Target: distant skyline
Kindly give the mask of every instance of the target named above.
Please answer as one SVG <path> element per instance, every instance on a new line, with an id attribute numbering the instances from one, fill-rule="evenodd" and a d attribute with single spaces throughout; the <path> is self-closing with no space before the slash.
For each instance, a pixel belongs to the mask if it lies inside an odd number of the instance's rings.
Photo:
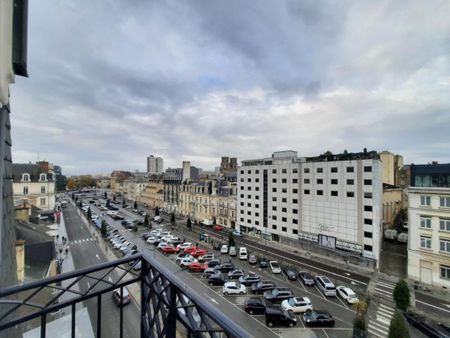
<path id="1" fill-rule="evenodd" d="M 88 2 L 39 0 L 29 3 L 28 62 L 29 79 L 17 77 L 11 88 L 13 159 L 15 163 L 45 160 L 61 166 L 64 174 L 109 173 L 116 169 L 146 171 L 146 156 L 153 154 L 164 158 L 166 168 L 180 167 L 184 159 L 207 171 L 220 165 L 220 156 L 234 156 L 240 160 L 270 156 L 275 151 L 290 149 L 298 151 L 299 156 L 314 156 L 329 150 L 335 153 L 368 150 L 386 150 L 403 155 L 406 163 L 450 162 L 450 36 L 450 1 L 409 1 L 407 6 L 399 1 L 358 2 L 350 1 L 257 1 L 135 1 L 132 6 L 127 2 L 108 0 Z"/>

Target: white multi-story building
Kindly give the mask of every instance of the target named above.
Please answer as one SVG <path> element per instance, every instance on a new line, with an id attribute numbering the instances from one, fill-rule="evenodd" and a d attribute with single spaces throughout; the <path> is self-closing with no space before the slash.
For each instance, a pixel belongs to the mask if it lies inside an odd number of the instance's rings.
<path id="1" fill-rule="evenodd" d="M 153 155 L 149 155 L 151 156 L 147 157 L 147 172 L 151 174 L 158 174 L 163 173 L 164 169 L 164 163 L 163 158 L 159 157 L 154 157 Z"/>
<path id="2" fill-rule="evenodd" d="M 271 158 L 242 161 L 242 165 L 238 170 L 238 190 L 237 223 L 243 233 L 253 230 L 263 237 L 278 241 L 281 237 L 309 240 L 323 246 L 355 252 L 374 260 L 378 264 L 380 253 L 381 229 L 382 165 L 376 152 L 366 152 L 354 154 L 324 155 L 312 158 L 299 158 L 296 151 L 274 152 Z"/>
<path id="3" fill-rule="evenodd" d="M 408 277 L 419 282 L 439 287 L 450 287 L 450 164 L 433 164 L 429 165 L 411 165 L 411 185 L 408 189 L 408 198 L 409 202 L 408 211 Z"/>

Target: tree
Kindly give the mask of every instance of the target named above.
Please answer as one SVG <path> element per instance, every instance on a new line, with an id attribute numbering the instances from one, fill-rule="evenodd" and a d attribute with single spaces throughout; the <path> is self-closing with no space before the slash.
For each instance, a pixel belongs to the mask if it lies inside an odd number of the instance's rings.
<path id="1" fill-rule="evenodd" d="M 137 201 L 134 201 L 134 209 L 136 210 L 138 207 Z"/>
<path id="2" fill-rule="evenodd" d="M 228 245 L 229 247 L 234 246 L 235 246 L 235 241 L 234 237 L 233 232 L 230 232 L 229 234 Z"/>
<path id="3" fill-rule="evenodd" d="M 213 225 L 216 225 L 216 218 L 217 217 L 213 216 L 212 221 Z"/>
<path id="4" fill-rule="evenodd" d="M 361 316 L 365 316 L 366 313 L 368 308 L 368 304 L 364 301 L 360 300 L 358 302 L 354 304 L 354 307 L 356 311 L 356 314 Z"/>
<path id="5" fill-rule="evenodd" d="M 125 198 L 123 198 L 122 202 L 122 206 L 123 208 L 126 204 Z"/>
<path id="6" fill-rule="evenodd" d="M 159 208 L 157 207 L 155 207 L 155 216 L 159 216 L 160 212 Z"/>
<path id="7" fill-rule="evenodd" d="M 149 226 L 149 217 L 147 213 L 144 218 L 144 226 Z"/>
<path id="8" fill-rule="evenodd" d="M 391 320 L 389 330 L 388 338 L 409 338 L 410 336 L 403 315 L 398 311 L 397 310 Z"/>
<path id="9" fill-rule="evenodd" d="M 401 310 L 402 311 L 406 311 L 410 304 L 410 293 L 409 288 L 405 280 L 400 280 L 396 285 L 393 293 L 393 297 L 396 303 L 397 308 Z"/>
<path id="10" fill-rule="evenodd" d="M 92 213 L 90 207 L 87 209 L 87 217 L 90 222 L 92 215 Z"/>
<path id="11" fill-rule="evenodd" d="M 104 199 L 107 199 L 107 192 L 105 191 L 104 195 Z"/>
<path id="12" fill-rule="evenodd" d="M 116 202 L 116 195 L 113 195 L 113 201 Z"/>
<path id="13" fill-rule="evenodd" d="M 106 206 L 107 208 L 110 204 L 110 200 L 108 198 L 106 201 Z"/>
<path id="14" fill-rule="evenodd" d="M 105 237 L 107 232 L 107 224 L 105 220 L 102 220 L 101 225 L 101 233 L 103 237 Z"/>
<path id="15" fill-rule="evenodd" d="M 190 217 L 188 217 L 187 222 L 187 227 L 190 231 L 192 227 L 192 223 Z"/>
<path id="16" fill-rule="evenodd" d="M 172 225 L 176 224 L 175 223 L 175 214 L 176 213 L 172 212 L 170 222 L 171 220 Z"/>
<path id="17" fill-rule="evenodd" d="M 366 331 L 366 325 L 364 317 L 360 315 L 356 315 L 353 321 L 353 331 L 359 335 L 361 336 L 361 333 Z"/>

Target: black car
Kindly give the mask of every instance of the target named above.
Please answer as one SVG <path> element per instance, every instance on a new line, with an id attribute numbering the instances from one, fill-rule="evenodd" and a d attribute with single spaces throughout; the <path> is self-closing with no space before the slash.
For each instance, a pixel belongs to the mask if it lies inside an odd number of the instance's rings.
<path id="1" fill-rule="evenodd" d="M 406 318 L 409 323 L 423 333 L 428 337 L 437 338 L 446 338 L 450 336 L 446 334 L 445 333 L 438 330 L 427 322 L 424 318 L 418 315 L 411 312 L 407 312 L 405 315 Z M 445 330 L 444 326 L 443 328 L 443 332 Z"/>
<path id="2" fill-rule="evenodd" d="M 283 271 L 288 279 L 291 280 L 297 280 L 298 276 L 297 270 L 292 267 L 285 267 L 283 270 Z"/>
<path id="3" fill-rule="evenodd" d="M 227 273 L 233 270 L 234 270 L 234 265 L 230 262 L 225 262 L 221 264 L 220 265 L 218 268 L 219 271 L 223 273 L 225 272 Z"/>
<path id="4" fill-rule="evenodd" d="M 304 285 L 310 286 L 314 286 L 314 277 L 310 274 L 309 273 L 304 271 L 300 271 L 298 275 L 299 275 L 299 279 L 303 282 Z"/>
<path id="5" fill-rule="evenodd" d="M 249 313 L 247 314 L 253 315 L 264 314 L 265 312 L 266 307 L 262 300 L 259 298 L 250 298 L 245 300 L 244 307 L 245 312 Z"/>
<path id="6" fill-rule="evenodd" d="M 259 259 L 259 267 L 262 268 L 268 268 L 269 266 L 269 264 L 267 260 L 263 257 Z"/>
<path id="7" fill-rule="evenodd" d="M 217 270 L 214 268 L 209 268 L 205 269 L 202 275 L 202 278 L 206 278 L 205 279 L 210 277 L 211 275 L 216 274 L 217 274 Z"/>
<path id="8" fill-rule="evenodd" d="M 265 291 L 263 295 L 264 299 L 269 301 L 273 303 L 281 303 L 284 299 L 288 299 L 289 298 L 294 297 L 294 295 L 292 291 L 288 288 L 274 288 L 274 289 L 267 291 Z"/>
<path id="9" fill-rule="evenodd" d="M 143 226 L 144 225 L 144 221 L 142 220 L 135 220 L 132 222 L 138 226 Z"/>
<path id="10" fill-rule="evenodd" d="M 219 251 L 222 245 L 220 242 L 214 242 L 213 246 L 213 250 Z"/>
<path id="11" fill-rule="evenodd" d="M 128 224 L 130 222 L 126 220 L 122 220 L 121 223 L 121 225 L 125 225 L 124 226 Z"/>
<path id="12" fill-rule="evenodd" d="M 321 327 L 325 326 L 332 327 L 334 326 L 335 322 L 332 316 L 329 312 L 320 310 L 316 310 L 312 311 L 306 311 L 303 316 L 303 321 L 305 325 L 310 327 L 312 326 L 317 327 Z"/>
<path id="13" fill-rule="evenodd" d="M 260 276 L 257 275 L 253 273 L 250 273 L 250 274 L 243 276 L 240 277 L 239 280 L 240 283 L 246 286 L 249 286 L 253 284 L 257 283 L 261 280 Z"/>
<path id="14" fill-rule="evenodd" d="M 208 284 L 212 286 L 223 286 L 227 281 L 227 280 L 222 273 L 218 272 L 219 273 L 212 274 L 208 279 Z"/>
<path id="15" fill-rule="evenodd" d="M 276 286 L 274 282 L 266 280 L 263 280 L 259 282 L 251 285 L 251 290 L 253 294 L 262 294 L 266 291 L 268 291 L 274 289 Z"/>
<path id="16" fill-rule="evenodd" d="M 154 236 L 152 234 L 148 233 L 143 233 L 141 236 L 142 239 L 147 240 L 148 238 L 149 237 Z"/>
<path id="17" fill-rule="evenodd" d="M 277 326 L 287 326 L 291 327 L 296 326 L 297 320 L 293 311 L 287 311 L 281 308 L 281 306 L 268 306 L 265 311 L 266 315 L 266 325 L 270 327 Z"/>
<path id="18" fill-rule="evenodd" d="M 207 263 L 208 267 L 213 268 L 217 266 L 220 266 L 221 262 L 219 259 L 213 259 L 211 260 Z"/>

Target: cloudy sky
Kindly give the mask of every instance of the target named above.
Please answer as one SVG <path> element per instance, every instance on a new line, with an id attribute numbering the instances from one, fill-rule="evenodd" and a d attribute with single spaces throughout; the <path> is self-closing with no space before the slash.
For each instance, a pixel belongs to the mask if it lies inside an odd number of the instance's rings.
<path id="1" fill-rule="evenodd" d="M 222 155 L 238 156 L 238 160 L 270 156 L 273 151 L 291 149 L 303 156 L 316 155 L 325 151 L 389 150 L 404 155 L 406 163 L 450 162 L 450 1 L 318 1 L 314 0 L 274 1 L 150 0 L 119 1 L 40 0 L 30 1 L 28 67 L 30 78 L 18 78 L 11 88 L 13 155 L 15 163 L 44 159 L 62 166 L 65 174 L 108 173 L 114 169 L 145 170 L 145 157 L 152 154 L 164 157 L 166 166 L 177 167 L 184 159 L 203 169 L 214 169 Z"/>

